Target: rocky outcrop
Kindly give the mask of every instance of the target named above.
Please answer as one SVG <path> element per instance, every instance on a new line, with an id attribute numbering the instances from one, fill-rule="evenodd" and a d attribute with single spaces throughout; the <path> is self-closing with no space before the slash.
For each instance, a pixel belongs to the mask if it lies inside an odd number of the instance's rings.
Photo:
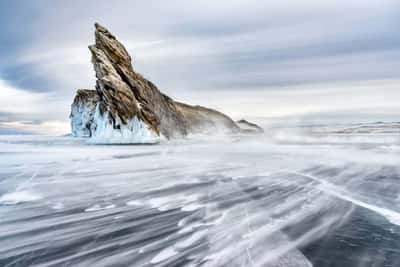
<path id="1" fill-rule="evenodd" d="M 196 105 L 194 106 L 178 102 L 174 102 L 176 108 L 183 116 L 185 122 L 186 128 L 187 133 L 234 133 L 239 132 L 239 128 L 231 118 L 224 114 L 213 109 L 208 108 Z"/>
<path id="2" fill-rule="evenodd" d="M 262 128 L 256 124 L 243 119 L 240 120 L 236 122 L 239 127 L 241 132 L 246 133 L 262 133 L 264 132 L 263 128 Z"/>
<path id="3" fill-rule="evenodd" d="M 156 142 L 162 137 L 168 138 L 181 137 L 191 133 L 208 132 L 216 132 L 235 133 L 240 131 L 238 125 L 229 117 L 215 110 L 199 106 L 193 106 L 177 102 L 160 92 L 156 86 L 134 70 L 132 64 L 132 59 L 123 45 L 104 27 L 95 23 L 95 44 L 89 46 L 92 56 L 92 61 L 96 75 L 96 90 L 78 90 L 77 94 L 71 109 L 71 121 L 73 136 L 89 136 L 97 142 L 114 143 L 141 143 Z"/>

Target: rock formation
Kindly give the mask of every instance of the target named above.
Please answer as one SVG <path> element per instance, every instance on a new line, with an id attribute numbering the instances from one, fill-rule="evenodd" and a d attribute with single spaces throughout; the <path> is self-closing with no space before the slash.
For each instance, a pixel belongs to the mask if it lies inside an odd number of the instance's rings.
<path id="1" fill-rule="evenodd" d="M 265 131 L 261 127 L 254 123 L 249 122 L 246 120 L 242 119 L 236 122 L 239 127 L 240 127 L 241 131 L 241 132 L 248 133 L 262 133 Z"/>
<path id="2" fill-rule="evenodd" d="M 95 23 L 95 44 L 89 46 L 92 56 L 92 61 L 96 75 L 96 90 L 78 90 L 71 108 L 71 124 L 73 136 L 90 137 L 96 142 L 107 143 L 153 143 L 164 137 L 168 139 L 185 136 L 190 133 L 210 132 L 221 131 L 227 133 L 236 133 L 240 131 L 240 127 L 229 117 L 215 110 L 199 106 L 193 106 L 177 102 L 160 92 L 156 86 L 141 75 L 133 70 L 131 58 L 124 46 L 104 27 Z"/>

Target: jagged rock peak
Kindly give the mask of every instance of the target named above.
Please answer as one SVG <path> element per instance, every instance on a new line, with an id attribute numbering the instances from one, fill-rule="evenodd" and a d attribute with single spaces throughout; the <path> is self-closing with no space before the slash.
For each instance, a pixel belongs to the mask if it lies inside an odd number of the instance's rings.
<path id="1" fill-rule="evenodd" d="M 116 37 L 105 28 L 96 22 L 95 25 L 95 47 L 103 51 L 107 57 L 113 64 L 118 65 L 122 65 L 132 70 L 132 60 L 129 54 L 123 44 L 118 41 Z M 92 49 L 93 45 L 88 48 Z"/>
<path id="2" fill-rule="evenodd" d="M 95 22 L 94 27 L 95 25 L 96 32 L 101 32 L 109 37 L 109 38 L 116 39 L 114 35 L 109 32 L 105 27 L 101 25 L 97 22 Z"/>
<path id="3" fill-rule="evenodd" d="M 161 138 L 181 137 L 191 133 L 211 133 L 215 132 L 236 133 L 240 131 L 239 126 L 230 118 L 224 114 L 212 109 L 180 103 L 161 93 L 154 84 L 135 71 L 132 66 L 132 60 L 127 50 L 117 38 L 104 27 L 95 22 L 95 44 L 89 46 L 96 77 L 96 90 L 88 91 L 79 91 L 72 106 L 71 119 L 72 130 L 77 129 L 74 136 L 88 136 L 106 143 L 131 143 L 156 142 Z M 84 94 L 92 96 L 85 100 Z"/>
<path id="4" fill-rule="evenodd" d="M 99 93 L 102 99 L 102 110 L 107 110 L 108 116 L 115 128 L 119 128 L 123 124 L 127 125 L 131 119 L 136 118 L 145 123 L 149 129 L 159 135 L 160 133 L 167 138 L 175 136 L 187 135 L 185 121 L 182 114 L 176 110 L 172 100 L 160 92 L 154 84 L 144 78 L 133 70 L 131 62 L 131 58 L 124 46 L 104 27 L 96 23 L 95 40 L 95 44 L 89 47 L 92 53 L 92 60 L 97 78 L 96 89 Z"/>
<path id="5" fill-rule="evenodd" d="M 139 113 L 139 104 L 129 85 L 126 80 L 128 76 L 133 76 L 133 72 L 131 64 L 131 59 L 125 48 L 108 30 L 96 23 L 95 40 L 95 44 L 88 47 L 92 54 L 92 61 L 96 75 L 96 89 L 101 97 L 101 110 L 107 112 L 106 115 L 114 127 L 118 128 L 122 124 L 126 124 Z"/>

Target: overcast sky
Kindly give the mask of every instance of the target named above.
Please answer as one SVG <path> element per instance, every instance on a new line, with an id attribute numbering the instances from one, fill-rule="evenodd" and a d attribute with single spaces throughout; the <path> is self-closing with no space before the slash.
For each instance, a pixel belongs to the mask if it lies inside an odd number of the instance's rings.
<path id="1" fill-rule="evenodd" d="M 152 81 L 164 92 L 177 100 L 214 107 L 236 118 L 245 117 L 305 118 L 309 117 L 363 120 L 392 120 L 400 116 L 400 0 L 389 0 L 259 1 L 210 0 L 155 1 L 0 1 L 0 130 L 51 128 L 61 129 L 68 122 L 69 108 L 77 88 L 93 88 L 95 83 L 94 74 L 87 46 L 94 42 L 94 21 L 103 24 L 126 46 L 133 58 L 134 69 Z"/>

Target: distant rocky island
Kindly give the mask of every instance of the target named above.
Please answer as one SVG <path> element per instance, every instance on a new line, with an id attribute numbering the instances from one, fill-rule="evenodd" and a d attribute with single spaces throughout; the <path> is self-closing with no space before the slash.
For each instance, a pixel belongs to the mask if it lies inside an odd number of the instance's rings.
<path id="1" fill-rule="evenodd" d="M 154 143 L 162 139 L 180 138 L 190 134 L 205 133 L 209 134 L 220 133 L 259 133 L 264 131 L 259 126 L 244 120 L 236 122 L 226 115 L 213 109 L 200 106 L 194 106 L 178 102 L 165 95 L 151 82 L 135 71 L 132 66 L 132 59 L 123 45 L 105 27 L 95 23 L 95 44 L 89 46 L 92 56 L 92 61 L 97 78 L 95 90 L 87 89 L 78 90 L 73 102 L 70 113 L 72 136 L 77 137 L 89 137 L 96 143 Z"/>

